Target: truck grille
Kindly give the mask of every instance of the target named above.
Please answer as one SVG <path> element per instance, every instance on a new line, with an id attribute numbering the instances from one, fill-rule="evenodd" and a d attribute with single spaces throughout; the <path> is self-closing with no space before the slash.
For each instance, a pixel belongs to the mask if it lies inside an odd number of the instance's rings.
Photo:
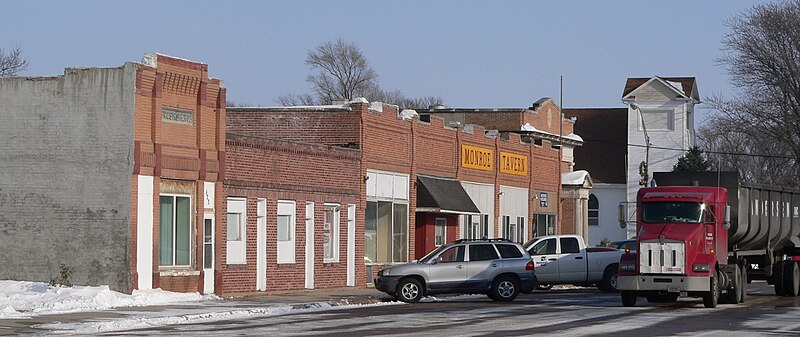
<path id="1" fill-rule="evenodd" d="M 640 248 L 640 273 L 645 274 L 685 274 L 685 247 L 683 242 L 642 242 Z"/>

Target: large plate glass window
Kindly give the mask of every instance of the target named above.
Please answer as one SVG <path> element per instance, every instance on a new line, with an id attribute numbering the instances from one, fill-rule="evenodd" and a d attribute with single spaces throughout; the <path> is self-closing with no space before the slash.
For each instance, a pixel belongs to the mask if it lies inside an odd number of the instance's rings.
<path id="1" fill-rule="evenodd" d="M 409 176 L 406 174 L 367 170 L 367 201 L 365 215 L 365 259 L 367 263 L 383 263 L 406 262 L 408 258 L 408 186 Z"/>
<path id="2" fill-rule="evenodd" d="M 159 230 L 159 266 L 189 266 L 191 263 L 191 197 L 187 196 L 167 195 L 161 195 L 159 202 L 160 217 Z"/>

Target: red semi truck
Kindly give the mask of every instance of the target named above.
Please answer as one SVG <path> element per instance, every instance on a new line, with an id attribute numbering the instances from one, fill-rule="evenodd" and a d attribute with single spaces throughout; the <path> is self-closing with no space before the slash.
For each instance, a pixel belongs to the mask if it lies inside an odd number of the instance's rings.
<path id="1" fill-rule="evenodd" d="M 680 296 L 702 297 L 705 308 L 714 308 L 719 303 L 744 303 L 746 296 L 746 284 L 753 279 L 765 280 L 774 286 L 776 295 L 797 296 L 800 292 L 800 191 L 783 188 L 739 182 L 737 172 L 704 172 L 700 173 L 654 173 L 654 179 L 660 187 L 641 188 L 637 195 L 635 216 L 638 247 L 636 252 L 623 254 L 619 263 L 618 286 L 624 306 L 635 306 L 638 297 L 644 297 L 650 302 L 673 302 Z M 623 227 L 628 217 L 625 205 L 620 205 L 620 222 Z"/>

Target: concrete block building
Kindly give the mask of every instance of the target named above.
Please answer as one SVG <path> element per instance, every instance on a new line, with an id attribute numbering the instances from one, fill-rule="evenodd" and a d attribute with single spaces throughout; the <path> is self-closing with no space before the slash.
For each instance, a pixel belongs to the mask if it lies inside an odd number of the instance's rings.
<path id="1" fill-rule="evenodd" d="M 225 91 L 220 80 L 209 78 L 206 64 L 151 53 L 140 63 L 129 62 L 117 68 L 67 68 L 62 76 L 28 78 L 18 77 L 0 79 L 0 143 L 5 144 L 0 154 L 0 213 L 0 247 L 0 279 L 47 281 L 57 278 L 61 266 L 72 272 L 71 283 L 94 285 L 106 284 L 118 291 L 159 287 L 167 290 L 213 292 L 216 238 L 213 233 L 214 223 L 221 206 L 222 185 L 218 183 L 224 169 L 224 141 Z"/>

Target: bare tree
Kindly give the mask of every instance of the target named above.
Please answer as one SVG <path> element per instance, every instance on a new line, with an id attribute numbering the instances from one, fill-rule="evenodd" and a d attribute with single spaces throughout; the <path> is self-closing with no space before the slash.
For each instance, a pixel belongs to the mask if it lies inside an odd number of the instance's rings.
<path id="1" fill-rule="evenodd" d="M 22 57 L 20 48 L 16 48 L 12 50 L 6 55 L 4 49 L 0 49 L 0 77 L 10 76 L 14 76 L 21 71 L 27 68 L 28 64 L 27 60 Z"/>
<path id="2" fill-rule="evenodd" d="M 356 45 L 339 39 L 334 42 L 326 42 L 309 52 L 305 62 L 316 73 L 307 75 L 307 81 L 313 84 L 318 97 L 324 102 L 329 102 L 335 99 L 345 99 L 350 100 L 358 96 L 364 96 L 378 88 L 377 81 L 378 75 L 369 65 L 366 59 Z"/>
<path id="3" fill-rule="evenodd" d="M 800 182 L 800 110 L 800 28 L 800 0 L 779 3 L 758 5 L 747 12 L 730 20 L 728 24 L 731 31 L 722 41 L 726 55 L 717 60 L 720 65 L 727 68 L 732 80 L 741 91 L 737 98 L 710 97 L 706 100 L 715 110 L 698 135 L 704 143 L 705 150 L 713 157 L 715 152 L 731 153 L 719 158 L 711 158 L 712 163 L 725 161 L 727 165 L 746 165 L 740 168 L 743 179 L 766 183 L 795 186 Z M 732 158 L 733 153 L 751 154 L 742 158 Z"/>
<path id="4" fill-rule="evenodd" d="M 416 108 L 443 103 L 441 97 L 426 96 L 419 98 L 409 98 L 401 90 L 394 90 L 388 91 L 381 89 L 377 81 L 379 75 L 370 67 L 366 58 L 358 47 L 354 44 L 339 39 L 334 42 L 326 42 L 312 50 L 308 53 L 305 63 L 310 66 L 312 73 L 307 76 L 306 81 L 312 84 L 313 94 L 289 94 L 278 97 L 278 103 L 285 106 L 308 105 L 321 105 L 330 104 L 333 100 L 340 99 L 352 100 L 357 97 L 363 97 L 370 101 L 379 101 L 397 105 L 403 108 Z"/>

